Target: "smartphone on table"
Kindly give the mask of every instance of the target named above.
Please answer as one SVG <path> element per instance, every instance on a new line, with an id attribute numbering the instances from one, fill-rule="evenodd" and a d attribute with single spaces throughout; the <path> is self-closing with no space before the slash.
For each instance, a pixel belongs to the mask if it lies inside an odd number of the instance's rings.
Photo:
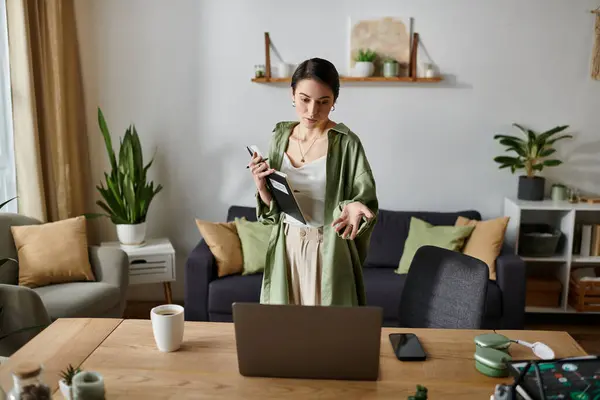
<path id="1" fill-rule="evenodd" d="M 417 336 L 411 333 L 391 333 L 389 337 L 393 350 L 399 361 L 422 361 L 426 360 L 426 354 Z"/>

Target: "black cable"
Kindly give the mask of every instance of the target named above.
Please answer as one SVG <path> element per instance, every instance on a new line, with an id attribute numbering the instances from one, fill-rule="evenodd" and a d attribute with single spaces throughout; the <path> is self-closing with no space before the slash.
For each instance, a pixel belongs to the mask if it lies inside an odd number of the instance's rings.
<path id="1" fill-rule="evenodd" d="M 522 381 L 524 377 L 528 372 L 532 365 L 533 365 L 537 380 L 537 385 L 540 397 L 541 400 L 547 400 L 545 394 L 543 387 L 541 373 L 537 361 L 529 361 L 524 369 L 522 370 L 517 379 L 510 387 L 510 393 L 512 399 L 516 399 L 516 388 Z"/>

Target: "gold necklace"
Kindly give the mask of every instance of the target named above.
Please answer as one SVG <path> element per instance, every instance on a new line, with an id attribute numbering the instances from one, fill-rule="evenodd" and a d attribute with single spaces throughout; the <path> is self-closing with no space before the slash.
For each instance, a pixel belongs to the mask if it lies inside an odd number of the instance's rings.
<path id="1" fill-rule="evenodd" d="M 301 155 L 301 162 L 304 163 L 305 163 L 305 155 L 309 152 L 311 148 L 319 137 L 317 134 L 315 138 L 307 150 L 305 154 L 304 152 L 303 154 L 302 149 L 300 144 L 300 140 L 297 141 L 298 145 Z"/>

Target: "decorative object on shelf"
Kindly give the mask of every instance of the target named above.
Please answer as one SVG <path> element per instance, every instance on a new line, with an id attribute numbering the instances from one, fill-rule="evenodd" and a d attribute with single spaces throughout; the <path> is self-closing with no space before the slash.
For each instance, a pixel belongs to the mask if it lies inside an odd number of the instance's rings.
<path id="1" fill-rule="evenodd" d="M 397 61 L 391 58 L 388 58 L 384 60 L 383 67 L 383 76 L 386 77 L 395 77 L 399 75 L 399 65 Z"/>
<path id="2" fill-rule="evenodd" d="M 550 257 L 557 254 L 559 242 L 563 235 L 561 231 L 548 224 L 535 224 L 522 224 L 521 227 L 519 241 L 519 255 L 529 257 Z"/>
<path id="3" fill-rule="evenodd" d="M 97 372 L 87 371 L 82 371 L 75 375 L 72 380 L 72 400 L 105 400 L 105 388 L 103 376 Z"/>
<path id="4" fill-rule="evenodd" d="M 265 66 L 261 64 L 259 64 L 254 66 L 255 68 L 255 77 L 257 78 L 261 78 L 265 77 Z"/>
<path id="5" fill-rule="evenodd" d="M 153 181 L 148 182 L 147 173 L 154 160 L 153 156 L 148 164 L 144 166 L 142 146 L 134 124 L 130 125 L 120 143 L 118 159 L 115 155 L 109 130 L 101 109 L 98 107 L 98 120 L 101 132 L 103 136 L 111 168 L 110 174 L 105 173 L 106 188 L 103 183 L 96 187 L 105 201 L 98 200 L 96 204 L 102 208 L 106 214 L 86 214 L 87 217 L 104 216 L 109 218 L 116 226 L 118 239 L 123 245 L 136 247 L 144 244 L 146 232 L 146 220 L 149 207 L 153 199 L 164 188 L 159 184 L 155 186 Z"/>
<path id="6" fill-rule="evenodd" d="M 436 77 L 436 73 L 434 64 L 430 63 L 425 63 L 424 66 L 424 74 L 426 78 L 432 78 Z"/>
<path id="7" fill-rule="evenodd" d="M 568 189 L 568 201 L 573 204 L 579 203 L 580 201 L 579 189 L 575 188 L 572 187 Z"/>
<path id="8" fill-rule="evenodd" d="M 558 202 L 565 201 L 569 198 L 567 193 L 568 191 L 566 186 L 562 184 L 553 184 L 551 190 L 551 197 L 553 201 Z"/>
<path id="9" fill-rule="evenodd" d="M 399 76 L 392 77 L 376 76 L 362 77 L 340 76 L 340 82 L 377 82 L 418 83 L 432 83 L 439 82 L 443 80 L 442 76 L 436 76 L 432 78 L 417 77 L 417 49 L 419 45 L 419 34 L 414 32 L 411 45 L 410 58 L 409 64 L 399 63 Z M 263 77 L 256 77 L 252 78 L 252 82 L 259 83 L 289 83 L 292 77 L 276 77 L 272 75 L 270 59 L 271 42 L 269 32 L 264 32 L 265 48 L 265 71 Z M 403 76 L 402 69 L 407 67 L 408 71 L 407 76 Z"/>
<path id="10" fill-rule="evenodd" d="M 82 371 L 80 367 L 74 368 L 70 363 L 66 369 L 60 372 L 59 388 L 63 396 L 67 400 L 73 400 L 72 389 L 72 380 L 75 375 Z"/>
<path id="11" fill-rule="evenodd" d="M 535 175 L 547 167 L 559 166 L 563 162 L 555 158 L 546 159 L 557 151 L 552 146 L 556 141 L 573 137 L 569 135 L 553 136 L 568 128 L 568 125 L 558 126 L 542 133 L 538 134 L 530 129 L 526 129 L 519 124 L 513 123 L 524 135 L 525 139 L 514 136 L 499 134 L 494 136 L 502 145 L 506 146 L 506 152 L 512 151 L 516 153 L 516 156 L 498 156 L 494 158 L 494 161 L 500 164 L 499 169 L 510 168 L 513 174 L 520 169 L 526 170 L 526 175 L 519 176 L 518 189 L 518 199 L 524 200 L 539 201 L 544 200 L 545 178 Z"/>
<path id="12" fill-rule="evenodd" d="M 362 60 L 359 54 L 365 49 L 370 49 L 382 59 L 389 58 L 396 60 L 401 65 L 408 66 L 410 61 L 411 37 L 411 26 L 412 20 L 408 18 L 386 16 L 381 18 L 364 19 L 360 18 L 349 18 L 349 41 L 350 45 L 349 50 L 349 71 L 355 71 L 356 62 L 372 61 L 376 60 Z M 354 76 L 364 76 L 362 75 L 357 75 L 351 74 Z"/>
<path id="13" fill-rule="evenodd" d="M 595 38 L 593 50 L 591 70 L 591 77 L 596 80 L 600 80 L 600 6 L 596 9 L 591 11 L 595 16 L 595 26 L 594 30 L 595 34 Z"/>
<path id="14" fill-rule="evenodd" d="M 32 400 L 51 400 L 51 392 L 50 387 L 46 384 L 42 378 L 43 369 L 41 365 L 31 362 L 24 362 L 26 363 L 21 363 L 12 371 L 13 381 L 13 388 L 7 393 L 7 398 L 11 400 L 31 399 Z"/>
<path id="15" fill-rule="evenodd" d="M 367 77 L 372 76 L 375 70 L 375 66 L 374 62 L 378 55 L 373 51 L 368 49 L 367 50 L 359 49 L 353 69 L 352 75 L 356 77 Z"/>

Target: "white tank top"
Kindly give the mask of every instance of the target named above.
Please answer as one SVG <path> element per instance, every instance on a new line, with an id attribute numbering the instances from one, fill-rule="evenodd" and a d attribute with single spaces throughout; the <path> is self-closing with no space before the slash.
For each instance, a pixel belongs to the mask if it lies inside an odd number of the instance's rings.
<path id="1" fill-rule="evenodd" d="M 285 152 L 281 168 L 281 172 L 285 173 L 290 184 L 295 192 L 294 194 L 306 218 L 307 225 L 313 227 L 321 227 L 324 223 L 324 207 L 326 184 L 326 155 L 318 159 L 314 160 L 299 167 L 294 167 Z M 285 214 L 285 222 L 296 225 L 305 225 L 291 216 Z"/>

